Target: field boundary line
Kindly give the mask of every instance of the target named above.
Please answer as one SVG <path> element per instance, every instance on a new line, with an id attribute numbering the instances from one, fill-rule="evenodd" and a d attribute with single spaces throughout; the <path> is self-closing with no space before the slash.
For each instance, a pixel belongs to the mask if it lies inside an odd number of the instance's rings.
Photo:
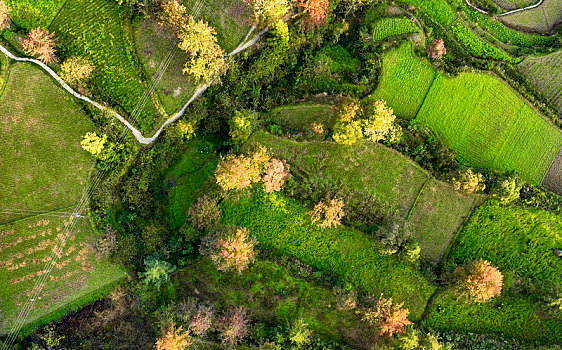
<path id="1" fill-rule="evenodd" d="M 508 11 L 497 15 L 495 16 L 499 17 L 504 16 L 523 11 L 532 9 L 537 7 L 541 5 L 544 1 L 545 0 L 539 0 L 537 3 L 526 7 Z M 491 14 L 486 11 L 481 9 L 469 2 L 469 0 L 465 0 L 466 4 L 471 8 L 483 14 L 489 15 Z"/>
<path id="2" fill-rule="evenodd" d="M 43 212 L 44 213 L 39 213 L 22 218 L 3 223 L 0 224 L 0 227 L 11 224 L 20 222 L 21 221 L 31 218 L 36 217 L 55 212 L 59 212 L 62 210 L 71 209 L 76 207 L 73 205 L 71 206 L 63 207 L 61 208 Z M 0 212 L 4 210 L 0 209 Z M 26 214 L 24 213 L 22 212 L 22 214 Z"/>
<path id="3" fill-rule="evenodd" d="M 52 25 L 58 17 L 62 11 L 65 6 L 67 5 L 68 1 L 69 0 L 65 0 L 64 4 L 61 6 L 57 13 L 53 18 L 49 24 L 47 26 L 48 29 L 50 29 Z"/>
<path id="4" fill-rule="evenodd" d="M 75 91 L 48 66 L 42 62 L 32 58 L 18 57 L 13 54 L 0 43 L 0 51 L 8 58 L 20 62 L 29 62 L 38 65 L 48 73 L 69 93 L 75 97 L 90 104 L 100 110 L 108 113 L 117 119 L 131 131 L 139 143 L 149 145 L 153 143 L 160 135 L 166 126 L 183 116 L 190 104 L 207 90 L 211 85 L 209 82 L 199 87 L 179 111 L 166 120 L 154 134 L 150 137 L 144 137 L 140 131 L 136 128 L 122 116 L 112 109 L 104 106 L 97 102 Z M 236 48 L 225 56 L 230 57 L 236 54 L 247 49 L 258 41 L 261 36 L 267 32 L 269 28 L 267 27 L 259 32 L 251 39 L 243 42 Z M 254 31 L 256 27 L 251 26 L 249 33 Z"/>
<path id="5" fill-rule="evenodd" d="M 421 187 L 414 201 L 409 210 L 407 215 L 406 220 L 407 221 L 410 219 L 413 212 L 421 196 L 423 191 L 428 183 L 432 180 L 433 180 L 433 176 L 431 174 L 427 174 L 428 176 L 428 178 L 424 182 Z"/>

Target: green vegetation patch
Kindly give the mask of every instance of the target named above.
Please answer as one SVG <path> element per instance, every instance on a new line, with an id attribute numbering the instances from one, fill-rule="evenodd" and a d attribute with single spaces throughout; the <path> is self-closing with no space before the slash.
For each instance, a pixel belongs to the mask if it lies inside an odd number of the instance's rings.
<path id="1" fill-rule="evenodd" d="M 419 29 L 417 25 L 408 18 L 401 17 L 399 18 L 383 18 L 376 21 L 371 25 L 372 33 L 372 42 L 378 42 L 390 38 L 407 34 L 417 33 Z"/>
<path id="2" fill-rule="evenodd" d="M 101 95 L 104 100 L 132 115 L 145 90 L 140 72 L 135 65 L 134 50 L 127 40 L 121 11 L 117 2 L 110 0 L 68 0 L 60 13 L 49 29 L 55 31 L 59 45 L 58 51 L 62 58 L 77 55 L 90 59 L 96 67 L 93 80 Z M 143 132 L 150 131 L 155 122 L 155 113 L 149 98 L 135 121 L 129 120 Z M 130 119 L 135 117 L 130 115 Z"/>
<path id="3" fill-rule="evenodd" d="M 42 276 L 45 266 L 49 262 L 56 243 L 65 233 L 67 236 L 66 243 L 58 260 L 53 266 L 52 272 L 46 280 L 44 287 L 25 321 L 28 324 L 61 308 L 68 304 L 124 277 L 124 272 L 119 266 L 109 263 L 105 258 L 97 257 L 92 248 L 95 238 L 95 234 L 87 220 L 67 217 L 53 213 L 31 217 L 0 226 L 0 284 L 4 287 L 0 288 L 0 303 L 5 319 L 2 325 L 5 332 L 17 319 L 17 315 L 23 308 L 37 280 Z M 72 207 L 65 210 L 70 211 Z"/>
<path id="4" fill-rule="evenodd" d="M 66 91 L 61 88 L 35 65 L 24 63 L 15 63 L 10 66 L 9 78 L 0 100 L 0 133 L 10 137 L 4 137 L 0 143 L 0 163 L 4 171 L 0 172 L 0 189 L 3 209 L 17 209 L 49 211 L 72 205 L 78 201 L 88 180 L 93 161 L 87 152 L 81 149 L 80 142 L 85 133 L 94 130 L 94 125 Z M 24 216 L 17 215 L 0 214 L 0 223 L 4 223 Z"/>
<path id="5" fill-rule="evenodd" d="M 373 95 L 378 99 L 385 100 L 390 107 L 392 107 L 396 115 L 405 118 L 414 118 L 422 105 L 426 95 L 436 75 L 432 67 L 420 60 L 415 59 L 410 45 L 404 44 L 399 49 L 389 51 L 384 54 L 382 71 L 379 84 Z"/>
<path id="6" fill-rule="evenodd" d="M 42 27 L 44 28 L 48 27 L 55 18 L 59 11 L 65 3 L 65 0 L 4 0 L 11 10 L 11 17 L 14 24 L 27 30 L 38 27 Z"/>
<path id="7" fill-rule="evenodd" d="M 291 105 L 278 107 L 270 111 L 269 116 L 273 122 L 287 128 L 294 130 L 309 130 L 313 122 L 321 123 L 325 126 L 331 126 L 334 112 L 334 106 L 327 104 L 300 104 L 298 105 Z"/>
<path id="8" fill-rule="evenodd" d="M 401 0 L 400 2 L 410 5 L 414 6 L 435 20 L 442 25 L 446 27 L 450 26 L 456 18 L 454 13 L 445 0 Z"/>
<path id="9" fill-rule="evenodd" d="M 537 90 L 543 94 L 556 107 L 561 114 L 562 112 L 562 50 L 549 55 L 535 57 L 529 56 L 517 66 L 519 72 L 525 76 Z"/>
<path id="10" fill-rule="evenodd" d="M 427 302 L 435 287 L 431 284 L 413 267 L 393 257 L 379 255 L 371 240 L 364 233 L 344 227 L 321 229 L 310 221 L 306 207 L 278 193 L 267 194 L 258 189 L 255 194 L 238 202 L 224 201 L 222 205 L 223 210 L 222 223 L 247 227 L 251 234 L 255 236 L 262 246 L 275 248 L 284 253 L 291 255 L 316 268 L 337 275 L 343 279 L 347 279 L 358 285 L 363 289 L 376 295 L 383 293 L 399 302 L 404 302 L 406 307 L 410 309 L 410 318 L 416 321 L 420 318 Z"/>
<path id="11" fill-rule="evenodd" d="M 514 63 L 519 63 L 521 59 L 513 57 L 500 49 L 489 43 L 482 40 L 469 29 L 465 27 L 462 23 L 458 22 L 451 26 L 452 31 L 455 36 L 464 46 L 468 48 L 472 55 L 483 58 L 489 58 Z"/>

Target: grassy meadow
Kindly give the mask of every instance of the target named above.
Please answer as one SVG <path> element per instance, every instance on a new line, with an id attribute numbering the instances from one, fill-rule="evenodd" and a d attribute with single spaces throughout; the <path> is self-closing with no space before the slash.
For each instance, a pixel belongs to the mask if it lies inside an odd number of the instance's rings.
<path id="1" fill-rule="evenodd" d="M 331 126 L 333 122 L 334 106 L 327 104 L 301 104 L 297 105 L 290 105 L 278 107 L 270 111 L 267 116 L 270 120 L 279 125 L 294 131 L 305 130 L 309 129 L 312 123 L 317 122 L 321 123 L 326 126 Z"/>
<path id="2" fill-rule="evenodd" d="M 47 214 L 29 217 L 0 226 L 0 282 L 3 287 L 0 291 L 0 305 L 5 318 L 2 324 L 3 331 L 8 330 L 17 317 L 17 313 L 22 309 L 36 282 L 43 273 L 43 269 L 50 260 L 56 243 L 65 233 L 68 239 L 42 290 L 24 324 L 28 324 L 61 308 L 125 276 L 123 270 L 118 266 L 110 263 L 104 258 L 96 257 L 91 246 L 94 241 L 95 234 L 87 220 L 68 217 L 51 212 Z M 70 206 L 66 211 L 72 211 Z"/>
<path id="3" fill-rule="evenodd" d="M 84 133 L 95 130 L 94 125 L 78 104 L 74 102 L 69 94 L 61 88 L 35 65 L 24 63 L 10 64 L 9 78 L 0 100 L 0 133 L 11 136 L 3 139 L 0 145 L 0 163 L 3 169 L 11 169 L 0 173 L 0 191 L 2 195 L 2 209 L 19 209 L 48 211 L 70 206 L 77 203 L 88 180 L 94 161 L 87 152 L 81 149 L 80 142 Z M 20 215 L 0 214 L 0 224 L 23 217 Z"/>

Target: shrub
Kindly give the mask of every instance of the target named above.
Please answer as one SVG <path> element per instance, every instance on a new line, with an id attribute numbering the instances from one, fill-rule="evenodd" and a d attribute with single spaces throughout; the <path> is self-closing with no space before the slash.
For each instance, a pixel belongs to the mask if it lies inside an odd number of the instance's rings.
<path id="1" fill-rule="evenodd" d="M 87 151 L 95 157 L 100 157 L 103 153 L 104 148 L 107 141 L 107 135 L 103 134 L 103 136 L 99 136 L 94 132 L 88 132 L 83 136 L 83 140 L 81 141 L 81 145 L 83 149 Z"/>
<path id="2" fill-rule="evenodd" d="M 307 324 L 301 317 L 296 320 L 290 327 L 288 336 L 290 341 L 296 345 L 297 349 L 299 349 L 306 345 L 310 343 L 312 334 L 312 330 L 309 329 Z"/>
<path id="3" fill-rule="evenodd" d="M 184 350 L 188 348 L 193 343 L 190 335 L 188 330 L 183 331 L 181 327 L 177 328 L 173 325 L 171 325 L 167 332 L 163 336 L 157 340 L 156 345 L 156 350 Z"/>
<path id="4" fill-rule="evenodd" d="M 229 134 L 233 140 L 239 142 L 243 143 L 247 140 L 258 125 L 258 113 L 254 111 L 248 110 L 243 110 L 239 111 L 236 111 L 233 117 L 229 123 L 230 129 Z"/>
<path id="5" fill-rule="evenodd" d="M 290 171 L 290 166 L 284 161 L 274 158 L 273 157 L 265 168 L 264 175 L 262 179 L 264 184 L 264 191 L 268 193 L 281 190 L 286 180 L 290 179 L 291 176 Z"/>
<path id="6" fill-rule="evenodd" d="M 248 310 L 242 306 L 231 310 L 225 315 L 218 318 L 218 326 L 219 336 L 223 344 L 232 347 L 236 346 L 248 333 L 248 325 L 250 321 Z"/>
<path id="7" fill-rule="evenodd" d="M 94 246 L 94 248 L 97 254 L 103 256 L 108 256 L 113 252 L 117 251 L 117 244 L 116 231 L 110 227 L 106 227 L 103 233 L 97 237 Z"/>
<path id="8" fill-rule="evenodd" d="M 43 62 L 48 64 L 54 62 L 56 58 L 55 54 L 56 50 L 54 48 L 54 32 L 52 33 L 45 29 L 39 28 L 31 29 L 22 43 L 23 48 L 26 53 L 32 55 L 37 56 L 39 60 Z"/>
<path id="9" fill-rule="evenodd" d="M 321 201 L 315 205 L 314 209 L 308 213 L 311 217 L 311 222 L 318 222 L 318 226 L 321 228 L 336 227 L 341 224 L 341 220 L 345 214 L 343 210 L 344 203 L 342 199 L 334 198 L 330 200 Z"/>
<path id="10" fill-rule="evenodd" d="M 0 31 L 1 31 L 7 28 L 10 22 L 10 8 L 6 5 L 4 1 L 0 0 Z"/>
<path id="11" fill-rule="evenodd" d="M 304 9 L 307 14 L 309 28 L 319 27 L 321 25 L 325 22 L 328 14 L 328 10 L 329 0 L 300 0 L 299 5 Z"/>
<path id="12" fill-rule="evenodd" d="M 386 335 L 391 336 L 395 334 L 404 332 L 404 327 L 412 324 L 407 318 L 409 311 L 408 309 L 402 309 L 403 303 L 398 304 L 394 304 L 392 298 L 386 299 L 382 294 L 375 303 L 374 307 L 364 310 L 362 319 L 379 330 L 379 335 Z"/>
<path id="13" fill-rule="evenodd" d="M 144 262 L 145 268 L 145 272 L 140 272 L 138 277 L 142 278 L 142 281 L 145 286 L 150 288 L 155 287 L 159 292 L 163 286 L 170 282 L 169 275 L 176 269 L 171 264 L 163 260 L 159 260 L 157 256 L 149 256 Z"/>
<path id="14" fill-rule="evenodd" d="M 228 226 L 222 230 L 211 233 L 204 238 L 200 248 L 200 253 L 209 257 L 219 271 L 234 271 L 241 273 L 248 265 L 254 261 L 254 247 L 257 243 L 256 239 L 249 237 L 247 228 L 240 228 L 233 226 Z"/>
<path id="15" fill-rule="evenodd" d="M 520 196 L 520 192 L 523 185 L 523 183 L 515 173 L 509 176 L 498 181 L 492 189 L 492 196 L 497 199 L 501 202 L 506 204 L 518 200 Z"/>
<path id="16" fill-rule="evenodd" d="M 74 56 L 67 59 L 61 66 L 61 78 L 68 83 L 73 84 L 84 81 L 90 77 L 94 69 L 93 64 L 88 60 L 84 58 L 78 56 Z"/>
<path id="17" fill-rule="evenodd" d="M 412 237 L 412 233 L 410 228 L 408 222 L 398 215 L 392 215 L 384 218 L 376 233 L 379 241 L 382 247 L 381 252 L 383 254 L 395 254 L 403 246 L 410 241 Z"/>
<path id="18" fill-rule="evenodd" d="M 432 49 L 430 53 L 430 58 L 435 59 L 441 59 L 444 54 L 446 54 L 446 49 L 444 45 L 444 41 L 441 39 L 437 40 L 433 40 Z"/>
<path id="19" fill-rule="evenodd" d="M 454 274 L 454 282 L 458 291 L 461 296 L 467 296 L 474 298 L 475 301 L 480 302 L 484 302 L 501 293 L 503 282 L 503 275 L 498 269 L 494 267 L 487 260 L 475 260 L 477 261 L 472 261 L 456 268 Z"/>
<path id="20" fill-rule="evenodd" d="M 453 185 L 456 191 L 463 192 L 468 194 L 484 190 L 486 186 L 483 182 L 483 178 L 482 174 L 473 172 L 472 169 L 468 169 L 465 171 L 460 171 L 452 180 Z"/>
<path id="21" fill-rule="evenodd" d="M 562 283 L 558 281 L 552 281 L 550 282 L 546 282 L 544 286 L 543 284 L 540 303 L 543 311 L 548 315 L 558 318 L 562 316 Z"/>
<path id="22" fill-rule="evenodd" d="M 220 216 L 220 206 L 218 198 L 214 198 L 207 195 L 202 195 L 204 196 L 198 198 L 195 203 L 190 206 L 187 213 L 194 227 L 200 230 L 204 231 L 208 231 L 216 228 L 219 222 Z"/>
<path id="23" fill-rule="evenodd" d="M 338 286 L 334 287 L 333 291 L 336 297 L 336 309 L 343 311 L 355 309 L 357 306 L 357 292 L 351 284 L 347 284 L 342 287 Z"/>

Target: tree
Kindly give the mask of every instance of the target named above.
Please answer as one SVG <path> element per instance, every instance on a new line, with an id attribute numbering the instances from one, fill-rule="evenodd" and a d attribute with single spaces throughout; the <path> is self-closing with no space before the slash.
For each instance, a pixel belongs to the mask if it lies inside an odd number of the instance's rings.
<path id="1" fill-rule="evenodd" d="M 290 166 L 284 161 L 274 158 L 273 157 L 265 168 L 264 172 L 265 172 L 262 178 L 264 186 L 264 191 L 268 193 L 281 190 L 286 180 L 290 179 L 291 176 L 290 171 Z"/>
<path id="2" fill-rule="evenodd" d="M 267 150 L 264 146 L 259 146 L 254 152 L 248 155 L 241 155 L 237 156 L 231 155 L 220 160 L 215 173 L 215 177 L 218 185 L 225 191 L 232 190 L 239 190 L 244 189 L 262 180 L 262 174 L 264 170 L 269 163 L 271 158 Z"/>
<path id="3" fill-rule="evenodd" d="M 169 275 L 176 269 L 171 264 L 163 260 L 159 260 L 157 256 L 152 256 L 152 255 L 145 259 L 144 263 L 145 267 L 145 272 L 140 272 L 139 277 L 143 279 L 142 282 L 147 287 L 155 287 L 159 292 L 163 286 L 169 282 Z"/>
<path id="4" fill-rule="evenodd" d="M 244 339 L 248 334 L 248 325 L 250 321 L 248 311 L 245 307 L 241 306 L 240 307 L 230 310 L 227 314 L 220 317 L 218 321 L 218 326 L 219 336 L 223 344 L 228 346 L 233 347 Z"/>
<path id="5" fill-rule="evenodd" d="M 446 54 L 446 49 L 444 45 L 444 41 L 441 39 L 437 40 L 433 40 L 432 49 L 430 53 L 430 58 L 435 59 L 441 59 L 444 54 Z"/>
<path id="6" fill-rule="evenodd" d="M 56 58 L 55 54 L 56 50 L 54 48 L 54 32 L 52 33 L 45 29 L 39 28 L 31 29 L 22 43 L 23 48 L 26 53 L 32 55 L 37 56 L 39 60 L 43 62 L 48 64 L 54 62 Z"/>
<path id="7" fill-rule="evenodd" d="M 339 226 L 341 224 L 341 220 L 345 214 L 343 210 L 344 203 L 342 199 L 334 198 L 330 200 L 321 201 L 315 205 L 314 209 L 308 213 L 310 214 L 312 222 L 319 222 L 317 225 L 322 228 L 335 227 Z"/>
<path id="8" fill-rule="evenodd" d="M 212 308 L 208 306 L 199 305 L 196 312 L 193 316 L 189 324 L 189 328 L 196 336 L 201 337 L 205 336 L 207 332 L 211 330 L 214 317 L 214 313 Z"/>
<path id="9" fill-rule="evenodd" d="M 249 264 L 253 262 L 255 257 L 254 248 L 258 241 L 250 237 L 246 228 L 239 228 L 235 226 L 227 226 L 224 229 L 210 233 L 202 241 L 200 249 L 201 254 L 209 257 L 219 271 L 235 271 L 240 274 Z"/>
<path id="10" fill-rule="evenodd" d="M 460 172 L 453 178 L 452 182 L 455 190 L 461 192 L 468 193 L 468 194 L 480 191 L 483 191 L 486 187 L 483 182 L 483 178 L 482 174 L 473 172 L 472 169 L 467 169 L 466 171 Z"/>
<path id="11" fill-rule="evenodd" d="M 207 195 L 202 195 L 204 196 L 198 198 L 195 203 L 190 206 L 187 213 L 194 227 L 200 230 L 204 231 L 208 231 L 213 229 L 217 227 L 220 217 L 221 212 L 218 198 L 214 198 Z"/>
<path id="12" fill-rule="evenodd" d="M 478 260 L 472 261 L 456 268 L 454 272 L 454 280 L 455 286 L 460 296 L 468 296 L 479 302 L 484 302 L 501 293 L 503 282 L 503 275 L 499 270 L 491 265 L 491 263 L 485 260 Z"/>
<path id="13" fill-rule="evenodd" d="M 375 100 L 370 97 L 363 100 L 362 115 L 363 136 L 375 142 L 385 139 L 392 130 L 396 116 L 393 113 L 393 109 L 386 106 L 386 102 L 381 100 Z"/>
<path id="14" fill-rule="evenodd" d="M 381 253 L 390 255 L 396 253 L 403 246 L 412 239 L 412 233 L 410 228 L 408 222 L 398 215 L 392 215 L 384 218 L 376 233 L 379 241 L 382 247 Z"/>
<path id="15" fill-rule="evenodd" d="M 234 141 L 241 142 L 245 142 L 250 136 L 257 126 L 258 124 L 258 113 L 254 111 L 248 110 L 239 110 L 241 111 L 236 111 L 232 119 L 230 120 L 229 125 L 230 129 L 229 134 Z"/>
<path id="16" fill-rule="evenodd" d="M 328 10 L 329 0 L 300 0 L 299 5 L 304 9 L 307 14 L 309 28 L 319 27 L 321 25 L 325 22 L 328 14 Z"/>
<path id="17" fill-rule="evenodd" d="M 518 175 L 515 173 L 504 178 L 499 180 L 492 189 L 493 197 L 497 199 L 501 202 L 505 204 L 510 203 L 520 198 L 520 193 L 523 183 L 520 179 Z"/>
<path id="18" fill-rule="evenodd" d="M 404 332 L 404 328 L 412 323 L 407 318 L 409 311 L 408 309 L 402 308 L 403 303 L 398 304 L 394 304 L 392 298 L 387 299 L 382 294 L 375 303 L 374 307 L 364 310 L 362 319 L 372 325 L 379 329 L 379 335 L 386 335 L 391 336 L 395 334 Z"/>
<path id="19" fill-rule="evenodd" d="M 172 324 L 167 331 L 162 337 L 157 340 L 156 345 L 156 350 L 184 350 L 193 344 L 190 334 L 188 330 L 183 331 L 181 327 L 177 328 Z"/>
<path id="20" fill-rule="evenodd" d="M 187 13 L 185 7 L 177 2 L 177 0 L 170 0 L 162 3 L 162 6 L 160 16 L 160 24 L 162 25 L 167 24 L 171 26 L 178 37 L 183 28 L 186 26 Z"/>
<path id="21" fill-rule="evenodd" d="M 87 132 L 83 137 L 81 144 L 82 148 L 97 158 L 101 156 L 105 147 L 107 140 L 107 135 L 103 134 L 103 136 L 99 136 L 94 132 Z"/>
<path id="22" fill-rule="evenodd" d="M 64 62 L 61 66 L 61 78 L 68 83 L 73 84 L 87 80 L 91 75 L 94 69 L 94 67 L 90 61 L 84 58 L 77 56 L 73 56 L 64 61 Z"/>
<path id="23" fill-rule="evenodd" d="M 357 121 L 345 122 L 337 122 L 334 126 L 332 137 L 336 143 L 349 146 L 354 144 L 363 138 L 363 135 L 360 121 L 356 120 Z"/>
<path id="24" fill-rule="evenodd" d="M 112 253 L 116 251 L 118 247 L 117 244 L 116 231 L 112 227 L 108 226 L 104 228 L 104 232 L 97 237 L 94 246 L 96 253 L 103 256 L 108 256 Z"/>
<path id="25" fill-rule="evenodd" d="M 3 0 L 0 0 L 0 31 L 1 31 L 7 28 L 9 24 L 11 19 L 10 16 L 10 9 L 5 3 Z"/>
<path id="26" fill-rule="evenodd" d="M 312 330 L 308 329 L 308 324 L 300 317 L 294 321 L 289 330 L 289 340 L 296 345 L 296 348 L 299 349 L 305 346 L 310 343 L 312 334 Z"/>
<path id="27" fill-rule="evenodd" d="M 255 24 L 261 27 L 265 27 L 273 23 L 285 15 L 289 9 L 289 5 L 287 0 L 243 0 L 252 8 L 253 17 Z"/>

